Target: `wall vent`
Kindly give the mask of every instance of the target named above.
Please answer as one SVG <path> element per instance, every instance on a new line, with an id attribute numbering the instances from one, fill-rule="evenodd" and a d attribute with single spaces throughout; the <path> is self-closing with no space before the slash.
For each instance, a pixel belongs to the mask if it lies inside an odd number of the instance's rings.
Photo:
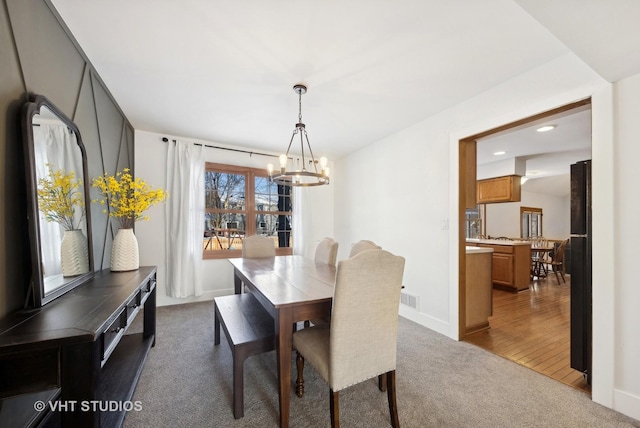
<path id="1" fill-rule="evenodd" d="M 419 299 L 417 295 L 412 294 L 405 292 L 401 292 L 401 304 L 411 307 L 415 309 L 418 309 L 418 301 Z"/>

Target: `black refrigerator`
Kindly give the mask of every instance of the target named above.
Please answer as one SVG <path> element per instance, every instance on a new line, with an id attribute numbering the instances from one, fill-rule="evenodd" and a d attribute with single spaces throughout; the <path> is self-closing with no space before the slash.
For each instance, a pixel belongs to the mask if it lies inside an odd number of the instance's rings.
<path id="1" fill-rule="evenodd" d="M 571 165 L 571 186 L 570 257 L 571 275 L 570 332 L 570 357 L 571 367 L 583 373 L 589 384 L 591 383 L 592 343 L 592 265 L 591 222 L 591 160 L 577 162 Z"/>

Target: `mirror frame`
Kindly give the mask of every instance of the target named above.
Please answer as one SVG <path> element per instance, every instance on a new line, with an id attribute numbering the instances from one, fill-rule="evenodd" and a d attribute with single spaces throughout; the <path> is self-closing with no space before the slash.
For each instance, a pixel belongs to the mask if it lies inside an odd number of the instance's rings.
<path id="1" fill-rule="evenodd" d="M 42 95 L 30 94 L 29 99 L 23 106 L 22 124 L 27 198 L 27 215 L 30 246 L 31 270 L 31 280 L 29 286 L 33 307 L 41 307 L 71 290 L 85 283 L 94 276 L 94 268 L 90 200 L 86 151 L 78 128 L 74 122 L 70 119 L 56 106 L 52 102 Z M 33 127 L 33 117 L 39 113 L 44 105 L 52 112 L 68 127 L 75 133 L 77 143 L 82 155 L 82 175 L 85 204 L 86 235 L 88 248 L 89 266 L 89 271 L 71 279 L 62 286 L 44 294 L 44 278 L 41 260 L 42 255 L 41 238 L 37 192 L 37 181 L 35 159 L 35 145 Z M 29 306 L 29 295 L 24 306 Z"/>

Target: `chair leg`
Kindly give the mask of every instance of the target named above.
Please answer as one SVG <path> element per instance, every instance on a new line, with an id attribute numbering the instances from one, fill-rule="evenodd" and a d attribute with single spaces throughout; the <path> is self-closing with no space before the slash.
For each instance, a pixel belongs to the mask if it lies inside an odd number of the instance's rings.
<path id="1" fill-rule="evenodd" d="M 304 394 L 304 382 L 303 375 L 304 363 L 304 359 L 300 353 L 296 351 L 296 365 L 297 369 L 296 390 L 296 395 L 301 398 Z"/>
<path id="2" fill-rule="evenodd" d="M 339 428 L 340 424 L 339 417 L 339 392 L 335 392 L 330 388 L 330 403 L 331 425 L 332 428 Z"/>
<path id="3" fill-rule="evenodd" d="M 557 284 L 560 285 L 560 278 L 559 274 L 558 269 L 554 266 L 553 270 L 557 281 Z M 564 283 L 564 279 L 563 277 L 563 281 Z"/>
<path id="4" fill-rule="evenodd" d="M 378 386 L 380 391 L 385 392 L 387 389 L 387 378 L 386 374 L 382 374 L 378 376 Z"/>
<path id="5" fill-rule="evenodd" d="M 397 409 L 396 392 L 395 374 L 395 370 L 394 370 L 384 374 L 387 379 L 387 391 L 389 406 L 391 420 L 391 424 L 393 428 L 399 428 L 399 422 Z"/>

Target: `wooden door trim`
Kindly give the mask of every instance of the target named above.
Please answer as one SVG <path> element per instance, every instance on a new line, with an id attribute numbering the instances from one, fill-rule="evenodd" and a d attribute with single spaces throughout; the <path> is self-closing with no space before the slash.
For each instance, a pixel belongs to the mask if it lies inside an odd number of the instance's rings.
<path id="1" fill-rule="evenodd" d="M 459 140 L 459 178 L 458 243 L 458 340 L 464 340 L 466 331 L 466 289 L 465 285 L 466 271 L 466 243 L 464 223 L 465 219 L 465 208 L 469 198 L 470 189 L 475 188 L 476 177 L 475 172 L 476 155 L 475 148 L 476 141 L 481 138 L 520 126 L 581 107 L 591 105 L 591 96 L 584 99 L 521 119 L 463 138 Z M 473 144 L 473 173 L 469 172 L 468 167 L 471 163 L 471 158 L 468 148 Z"/>

